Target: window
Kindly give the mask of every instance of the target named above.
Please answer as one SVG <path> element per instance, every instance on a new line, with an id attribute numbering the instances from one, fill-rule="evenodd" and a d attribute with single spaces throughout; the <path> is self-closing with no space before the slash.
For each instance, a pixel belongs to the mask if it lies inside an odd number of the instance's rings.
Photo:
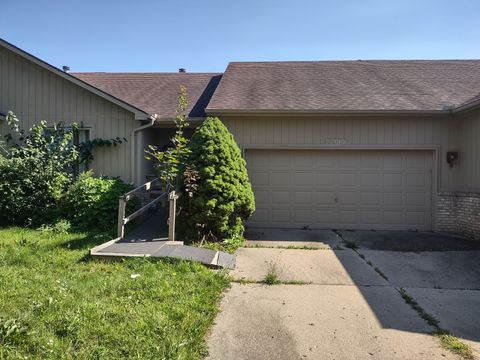
<path id="1" fill-rule="evenodd" d="M 74 132 L 73 139 L 73 144 L 78 148 L 80 144 L 86 142 L 90 140 L 90 128 L 84 127 L 79 127 L 77 131 Z M 87 171 L 89 167 L 88 160 L 81 163 L 78 160 L 76 165 L 75 165 L 73 170 L 75 174 L 82 172 Z M 45 131 L 45 135 L 48 136 L 53 134 L 53 128 L 46 128 Z M 71 130 L 71 128 L 66 125 L 65 130 Z"/>
<path id="2" fill-rule="evenodd" d="M 74 137 L 73 141 L 76 146 L 77 146 L 81 143 L 90 140 L 90 129 L 88 128 L 79 128 L 79 130 L 74 133 Z"/>

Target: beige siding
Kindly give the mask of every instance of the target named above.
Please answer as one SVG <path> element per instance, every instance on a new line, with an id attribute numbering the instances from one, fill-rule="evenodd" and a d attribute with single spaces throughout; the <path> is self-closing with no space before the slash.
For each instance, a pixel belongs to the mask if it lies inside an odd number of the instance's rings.
<path id="1" fill-rule="evenodd" d="M 458 119 L 450 117 L 363 117 L 359 116 L 351 117 L 297 117 L 251 116 L 245 117 L 223 116 L 222 120 L 234 135 L 237 142 L 242 148 L 268 147 L 315 148 L 383 148 L 438 149 L 437 167 L 437 188 L 443 190 L 457 190 L 458 168 L 449 168 L 445 162 L 446 152 L 457 149 L 457 135 Z"/>
<path id="2" fill-rule="evenodd" d="M 459 140 L 458 144 L 459 158 L 458 166 L 456 166 L 459 172 L 459 189 L 465 191 L 476 191 L 480 190 L 480 108 L 463 115 L 456 121 L 459 128 Z"/>
<path id="3" fill-rule="evenodd" d="M 63 121 L 67 123 L 77 122 L 83 126 L 91 128 L 91 138 L 101 138 L 124 137 L 128 139 L 128 143 L 113 148 L 96 148 L 95 157 L 92 167 L 96 174 L 103 174 L 111 176 L 119 176 L 126 181 L 131 181 L 131 151 L 130 138 L 133 128 L 139 125 L 134 119 L 134 114 L 76 85 L 0 46 L 0 112 L 5 113 L 11 109 L 22 122 L 22 128 L 27 129 L 41 120 L 45 120 L 50 123 Z M 0 128 L 2 135 L 5 130 L 4 123 Z"/>

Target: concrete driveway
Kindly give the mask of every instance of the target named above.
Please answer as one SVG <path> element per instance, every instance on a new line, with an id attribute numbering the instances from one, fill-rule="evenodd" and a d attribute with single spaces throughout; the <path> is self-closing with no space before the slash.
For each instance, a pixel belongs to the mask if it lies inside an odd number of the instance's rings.
<path id="1" fill-rule="evenodd" d="M 439 321 L 439 327 L 450 331 L 473 349 L 475 357 L 480 355 L 480 253 L 478 244 L 459 238 L 429 233 L 346 232 L 302 230 L 263 230 L 251 235 L 246 247 L 237 251 L 237 268 L 231 273 L 237 281 L 225 295 L 214 327 L 208 341 L 211 359 L 459 359 L 457 355 L 442 347 L 438 338 L 431 334 L 437 329 L 429 325 L 420 316 L 400 295 L 399 290 L 404 289 L 425 311 Z M 276 274 L 282 283 L 277 285 L 266 285 L 262 282 L 268 272 Z M 392 250 L 384 243 L 390 240 Z M 357 249 L 346 248 L 347 244 Z"/>

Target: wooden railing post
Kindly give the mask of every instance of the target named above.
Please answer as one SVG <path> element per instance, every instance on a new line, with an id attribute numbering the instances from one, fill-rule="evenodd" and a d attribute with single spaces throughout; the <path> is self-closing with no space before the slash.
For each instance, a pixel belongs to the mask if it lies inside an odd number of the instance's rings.
<path id="1" fill-rule="evenodd" d="M 177 196 L 174 189 L 169 195 L 169 200 L 170 204 L 169 209 L 168 232 L 168 240 L 173 242 L 174 240 L 175 242 L 175 231 L 176 205 L 176 201 L 178 198 L 178 194 Z"/>
<path id="2" fill-rule="evenodd" d="M 123 238 L 124 236 L 124 221 L 125 215 L 126 201 L 125 196 L 120 196 L 119 199 L 118 221 L 117 233 L 117 237 L 119 238 Z"/>

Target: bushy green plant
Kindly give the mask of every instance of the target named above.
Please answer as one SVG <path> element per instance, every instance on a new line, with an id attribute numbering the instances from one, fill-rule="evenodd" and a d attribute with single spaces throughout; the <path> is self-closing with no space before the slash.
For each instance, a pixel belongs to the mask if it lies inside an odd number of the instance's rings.
<path id="1" fill-rule="evenodd" d="M 9 147 L 2 147 L 4 156 L 0 155 L 0 224 L 25 224 L 30 221 L 34 224 L 48 222 L 57 215 L 57 203 L 72 178 L 71 171 L 78 156 L 78 152 L 72 143 L 73 135 L 72 130 L 67 129 L 60 124 L 56 124 L 52 128 L 48 128 L 46 122 L 42 121 L 39 125 L 34 125 L 27 133 L 19 129 L 18 120 L 13 113 L 9 112 L 7 116 L 7 121 L 12 132 L 16 136 L 15 140 L 23 141 L 22 145 L 12 143 Z M 13 134 L 8 134 L 4 136 L 10 144 L 14 139 Z"/>
<path id="2" fill-rule="evenodd" d="M 196 171 L 198 177 L 195 191 L 187 192 L 184 184 L 182 189 L 182 195 L 179 200 L 182 209 L 178 223 L 180 235 L 187 241 L 195 241 L 207 236 L 218 240 L 231 239 L 243 236 L 244 227 L 243 222 L 251 216 L 255 209 L 254 196 L 248 176 L 244 160 L 233 136 L 218 118 L 209 117 L 195 131 L 189 145 L 191 152 L 188 159 L 188 167 Z"/>
<path id="3" fill-rule="evenodd" d="M 43 224 L 37 229 L 41 232 L 44 233 L 63 234 L 67 234 L 69 233 L 71 229 L 71 225 L 70 221 L 63 219 L 61 219 L 52 224 Z"/>
<path id="4" fill-rule="evenodd" d="M 77 180 L 67 191 L 61 204 L 61 210 L 65 217 L 70 218 L 75 225 L 80 227 L 93 229 L 111 230 L 115 225 L 117 221 L 119 197 L 132 189 L 132 186 L 123 182 L 117 178 L 94 177 L 92 172 L 90 171 L 81 174 Z"/>
<path id="5" fill-rule="evenodd" d="M 0 156 L 0 225 L 15 224 L 25 224 L 31 220 L 33 224 L 40 224 L 49 221 L 56 216 L 56 204 L 62 192 L 66 187 L 69 181 L 68 177 L 62 173 L 56 172 L 51 163 L 42 165 L 36 156 L 32 157 L 15 157 L 8 159 Z"/>
<path id="6" fill-rule="evenodd" d="M 68 127 L 61 123 L 54 124 L 48 127 L 44 120 L 37 125 L 33 125 L 28 131 L 21 129 L 19 120 L 10 110 L 5 118 L 10 132 L 3 135 L 4 141 L 0 141 L 0 225 L 18 224 L 22 225 L 29 224 L 35 225 L 50 224 L 45 229 L 51 228 L 55 231 L 68 231 L 66 223 L 54 222 L 60 214 L 59 203 L 62 199 L 63 205 L 67 204 L 65 193 L 73 180 L 79 163 L 93 160 L 91 149 L 97 146 L 116 146 L 127 140 L 118 138 L 108 140 L 98 139 L 75 145 L 74 140 L 75 134 L 79 128 L 75 123 Z M 104 225 L 111 223 L 111 215 L 106 209 L 113 208 L 109 202 L 118 204 L 118 193 L 129 187 L 117 180 L 91 180 L 91 184 L 83 177 L 76 185 L 79 188 L 90 185 L 89 193 L 84 196 L 83 201 L 95 203 L 91 211 L 108 214 L 106 218 L 98 218 L 94 220 Z M 90 223 L 78 215 L 79 222 L 86 225 Z M 89 212 L 89 208 L 80 210 Z M 96 199 L 101 198 L 100 204 Z M 67 215 L 72 214 L 68 210 Z"/>

